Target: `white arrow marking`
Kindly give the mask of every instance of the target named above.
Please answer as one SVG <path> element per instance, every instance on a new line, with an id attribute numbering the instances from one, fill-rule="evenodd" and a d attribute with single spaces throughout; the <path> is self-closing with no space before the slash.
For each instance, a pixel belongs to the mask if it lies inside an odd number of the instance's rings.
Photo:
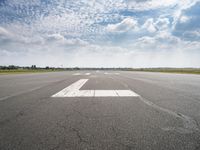
<path id="1" fill-rule="evenodd" d="M 78 90 L 89 80 L 87 79 L 80 79 L 80 80 L 72 84 L 59 92 L 52 96 L 53 97 L 138 97 L 139 95 L 134 92 L 130 90 Z"/>

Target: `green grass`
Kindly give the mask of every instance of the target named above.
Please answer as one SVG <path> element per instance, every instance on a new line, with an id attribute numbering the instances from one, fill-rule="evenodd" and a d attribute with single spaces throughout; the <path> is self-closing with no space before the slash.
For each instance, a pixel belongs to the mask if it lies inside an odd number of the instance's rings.
<path id="1" fill-rule="evenodd" d="M 188 74 L 199 74 L 200 76 L 200 67 L 199 69 L 191 68 L 141 68 L 139 69 L 127 69 L 130 71 L 139 71 L 150 72 L 154 72 L 171 73 Z M 15 69 L 11 70 L 0 70 L 0 75 L 7 74 L 17 74 L 34 73 L 40 73 L 51 72 L 66 71 L 63 69 Z"/>
<path id="2" fill-rule="evenodd" d="M 62 70 L 57 70 L 59 69 L 55 70 L 53 70 L 47 69 L 49 70 L 45 69 L 14 69 L 12 70 L 0 70 L 0 75 L 5 74 L 17 74 L 32 73 L 40 73 L 51 72 L 64 71 Z"/>
<path id="3" fill-rule="evenodd" d="M 187 74 L 200 74 L 200 69 L 190 68 L 143 68 L 139 69 L 132 69 L 132 71 L 137 71 L 152 72 L 157 72 L 168 73 L 172 73 Z"/>

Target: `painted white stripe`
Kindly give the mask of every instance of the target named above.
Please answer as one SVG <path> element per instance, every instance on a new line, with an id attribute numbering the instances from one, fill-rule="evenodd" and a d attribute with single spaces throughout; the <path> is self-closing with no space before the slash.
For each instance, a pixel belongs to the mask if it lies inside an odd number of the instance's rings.
<path id="1" fill-rule="evenodd" d="M 75 97 L 94 97 L 95 95 L 95 90 L 79 90 L 79 91 Z"/>
<path id="2" fill-rule="evenodd" d="M 74 74 L 73 75 L 77 76 L 82 74 L 79 73 L 76 73 Z"/>
<path id="3" fill-rule="evenodd" d="M 80 88 L 89 80 L 87 79 L 81 79 L 64 89 L 52 96 L 53 97 L 136 97 L 140 96 L 136 93 L 130 90 L 80 90 Z"/>
<path id="4" fill-rule="evenodd" d="M 96 90 L 95 92 L 95 96 L 98 97 L 118 97 L 118 96 L 115 90 Z"/>
<path id="5" fill-rule="evenodd" d="M 128 96 L 132 97 L 136 97 L 140 96 L 136 93 L 130 90 L 116 90 L 117 95 L 121 97 L 125 97 L 124 96 L 128 97 Z"/>
<path id="6" fill-rule="evenodd" d="M 84 75 L 90 75 L 92 73 L 87 73 Z"/>
<path id="7" fill-rule="evenodd" d="M 103 74 L 107 75 L 111 75 L 116 74 L 114 75 L 119 75 L 121 73 L 110 73 L 106 72 Z"/>
<path id="8" fill-rule="evenodd" d="M 91 73 L 87 73 L 83 74 L 79 73 L 72 74 L 75 76 L 83 75 L 87 75 L 87 76 L 91 75 Z"/>
<path id="9" fill-rule="evenodd" d="M 77 92 L 79 92 L 79 89 L 89 80 L 87 79 L 82 79 L 72 84 L 66 88 L 62 90 L 56 94 L 51 97 L 72 97 L 70 96 L 75 97 L 72 95 L 77 95 Z"/>

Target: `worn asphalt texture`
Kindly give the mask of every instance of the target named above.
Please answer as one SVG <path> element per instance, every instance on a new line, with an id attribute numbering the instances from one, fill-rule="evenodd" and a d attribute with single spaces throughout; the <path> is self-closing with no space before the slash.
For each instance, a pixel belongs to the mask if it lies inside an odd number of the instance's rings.
<path id="1" fill-rule="evenodd" d="M 0 75 L 0 150 L 200 150 L 200 75 L 173 74 L 165 73 L 157 73 L 114 71 L 70 71 L 66 72 L 42 73 L 29 74 L 5 75 Z M 85 90 L 125 90 L 129 89 L 140 95 L 139 97 L 66 97 L 56 98 L 51 96 L 65 88 L 80 79 L 89 79 L 87 83 L 80 89 Z M 81 73 L 81 75 L 73 75 L 76 73 Z M 92 74 L 84 75 L 89 72 Z"/>

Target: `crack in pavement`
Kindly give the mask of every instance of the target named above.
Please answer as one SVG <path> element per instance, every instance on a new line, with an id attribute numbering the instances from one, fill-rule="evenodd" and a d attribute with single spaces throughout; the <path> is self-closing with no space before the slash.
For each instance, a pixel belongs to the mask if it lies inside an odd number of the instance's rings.
<path id="1" fill-rule="evenodd" d="M 156 110 L 158 110 L 166 113 L 180 119 L 183 123 L 183 127 L 177 127 L 179 128 L 174 127 L 168 128 L 164 128 L 162 129 L 166 131 L 173 130 L 174 130 L 180 133 L 192 133 L 197 131 L 198 132 L 200 131 L 199 128 L 198 124 L 195 120 L 195 119 L 192 118 L 181 113 L 178 113 L 163 107 L 159 106 L 152 102 L 146 99 L 141 96 L 139 96 L 140 101 L 141 101 L 147 105 L 155 109 Z M 131 89 L 128 84 L 123 82 L 119 80 L 116 81 L 120 82 L 123 85 Z M 128 77 L 125 76 L 126 78 L 131 79 L 133 79 Z M 122 75 L 121 77 L 123 77 Z"/>
<path id="2" fill-rule="evenodd" d="M 149 106 L 153 107 L 153 108 L 161 111 L 171 115 L 182 120 L 183 124 L 184 127 L 182 128 L 180 127 L 176 128 L 176 127 L 169 128 L 166 130 L 175 130 L 181 133 L 192 133 L 196 131 L 200 132 L 199 131 L 199 128 L 197 122 L 193 119 L 190 117 L 180 113 L 177 113 L 168 109 L 161 107 L 146 99 L 142 97 L 139 97 L 141 101 L 148 105 Z"/>
<path id="3" fill-rule="evenodd" d="M 73 131 L 76 135 L 78 138 L 80 143 L 90 144 L 89 143 L 89 142 L 82 137 L 80 130 L 73 127 L 71 127 L 71 131 Z"/>
<path id="4" fill-rule="evenodd" d="M 91 146 L 89 142 L 90 141 L 85 140 L 81 134 L 81 132 L 79 128 L 72 127 L 72 125 L 68 126 L 66 126 L 62 124 L 57 123 L 57 125 L 63 129 L 64 129 L 65 134 L 66 133 L 73 132 L 76 136 L 79 142 L 79 143 L 83 143 Z M 74 113 L 69 113 L 71 114 L 66 115 L 66 118 L 65 123 L 67 119 L 68 120 L 70 116 L 74 115 Z M 78 123 L 80 124 L 83 122 Z"/>

